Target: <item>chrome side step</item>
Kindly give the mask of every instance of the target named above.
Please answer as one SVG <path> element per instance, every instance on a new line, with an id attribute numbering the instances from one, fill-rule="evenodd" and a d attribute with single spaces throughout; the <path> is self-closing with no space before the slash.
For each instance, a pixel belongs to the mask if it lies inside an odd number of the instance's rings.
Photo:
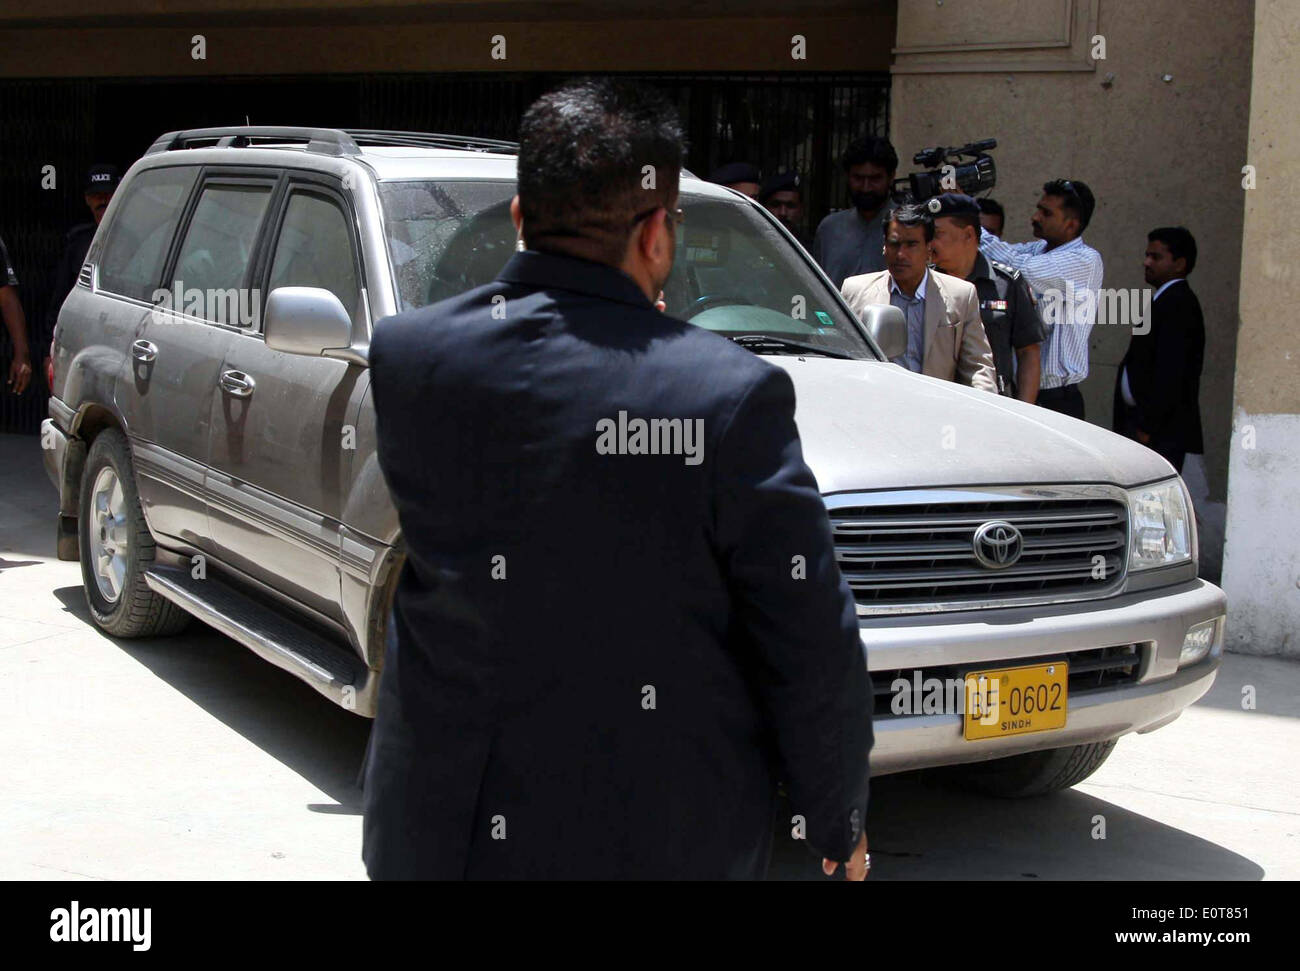
<path id="1" fill-rule="evenodd" d="M 282 669 L 298 677 L 340 706 L 366 717 L 374 716 L 378 676 L 344 645 L 338 644 L 251 598 L 217 578 L 194 579 L 187 570 L 155 564 L 145 572 L 145 580 L 152 590 Z"/>

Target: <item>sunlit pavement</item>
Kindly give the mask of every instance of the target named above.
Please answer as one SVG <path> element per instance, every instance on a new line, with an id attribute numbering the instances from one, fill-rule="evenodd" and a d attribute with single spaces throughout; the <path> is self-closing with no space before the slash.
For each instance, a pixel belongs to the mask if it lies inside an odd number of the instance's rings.
<path id="1" fill-rule="evenodd" d="M 87 616 L 78 565 L 54 560 L 55 493 L 44 474 L 37 438 L 0 434 L 0 680 L 8 702 L 0 707 L 0 879 L 362 879 L 360 793 L 355 783 L 370 724 L 336 707 L 299 682 L 197 622 L 177 638 L 119 641 L 100 635 Z M 1128 735 L 1096 774 L 1070 792 L 1033 800 L 1004 801 L 963 793 L 933 772 L 875 779 L 869 825 L 874 879 L 1300 879 L 1300 663 L 1229 654 L 1211 692 L 1171 725 L 1145 736 Z M 822 880 L 818 861 L 778 823 L 771 877 Z M 1255 688 L 1255 710 L 1242 710 L 1245 685 Z"/>

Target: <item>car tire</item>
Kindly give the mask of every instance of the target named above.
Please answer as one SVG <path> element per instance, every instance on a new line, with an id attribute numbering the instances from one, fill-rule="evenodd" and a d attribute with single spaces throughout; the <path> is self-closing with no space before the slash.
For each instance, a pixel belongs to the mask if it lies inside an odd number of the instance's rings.
<path id="1" fill-rule="evenodd" d="M 1000 798 L 1025 798 L 1045 795 L 1073 787 L 1096 771 L 1116 747 L 1118 738 L 1101 742 L 1033 752 L 993 760 L 950 767 L 949 772 L 962 787 Z"/>
<path id="2" fill-rule="evenodd" d="M 180 632 L 189 621 L 189 614 L 148 587 L 143 575 L 155 558 L 155 545 L 141 509 L 128 444 L 121 432 L 107 428 L 95 438 L 89 450 L 82 475 L 78 523 L 80 555 L 84 590 L 91 615 L 98 628 L 115 637 L 130 638 L 168 635 Z"/>

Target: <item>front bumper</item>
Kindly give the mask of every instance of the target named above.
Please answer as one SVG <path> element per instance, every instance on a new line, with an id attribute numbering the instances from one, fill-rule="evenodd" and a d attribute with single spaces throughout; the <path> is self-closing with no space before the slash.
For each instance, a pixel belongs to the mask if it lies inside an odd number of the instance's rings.
<path id="1" fill-rule="evenodd" d="M 874 720 L 875 742 L 870 757 L 872 775 L 997 758 L 1028 752 L 1102 741 L 1132 732 L 1149 732 L 1171 721 L 1206 692 L 1213 683 L 1222 654 L 1223 626 L 1220 622 L 1211 651 L 1203 661 L 1178 670 L 1178 656 L 1190 627 L 1226 615 L 1226 597 L 1216 586 L 1198 579 L 1175 586 L 1124 595 L 1104 600 L 1045 607 L 1022 607 L 948 614 L 866 619 L 861 623 L 861 637 L 872 672 L 966 664 L 990 667 L 1007 661 L 1126 644 L 1143 644 L 1146 659 L 1136 683 L 1070 696 L 1066 726 L 1057 730 L 975 741 L 964 740 L 961 713 L 878 717 Z"/>

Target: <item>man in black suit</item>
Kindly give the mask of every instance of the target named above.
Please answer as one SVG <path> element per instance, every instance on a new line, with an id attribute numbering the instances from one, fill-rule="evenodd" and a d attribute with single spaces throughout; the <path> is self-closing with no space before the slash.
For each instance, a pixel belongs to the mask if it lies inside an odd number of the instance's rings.
<path id="1" fill-rule="evenodd" d="M 1161 227 L 1149 233 L 1144 262 L 1146 284 L 1157 288 L 1152 301 L 1150 327 L 1144 335 L 1135 333 L 1118 372 L 1114 396 L 1114 430 L 1144 444 L 1159 453 L 1181 473 L 1186 453 L 1203 453 L 1202 427 L 1199 411 L 1199 380 L 1202 368 L 1205 336 L 1201 306 L 1186 279 L 1196 264 L 1197 249 L 1193 235 L 1184 227 Z"/>
<path id="2" fill-rule="evenodd" d="M 865 826 L 871 699 L 853 600 L 834 558 L 828 518 L 793 422 L 793 386 L 786 373 L 721 337 L 662 314 L 653 303 L 670 273 L 681 214 L 676 208 L 683 151 L 680 125 L 668 102 L 651 90 L 605 81 L 579 82 L 538 99 L 521 122 L 517 196 L 510 207 L 522 244 L 495 281 L 454 298 L 379 322 L 370 348 L 381 466 L 397 505 L 408 554 L 397 590 L 364 782 L 364 859 L 371 878 L 759 878 L 767 867 L 779 778 L 825 870 L 861 879 L 867 867 Z M 635 446 L 636 422 L 657 420 L 660 434 Z"/>

